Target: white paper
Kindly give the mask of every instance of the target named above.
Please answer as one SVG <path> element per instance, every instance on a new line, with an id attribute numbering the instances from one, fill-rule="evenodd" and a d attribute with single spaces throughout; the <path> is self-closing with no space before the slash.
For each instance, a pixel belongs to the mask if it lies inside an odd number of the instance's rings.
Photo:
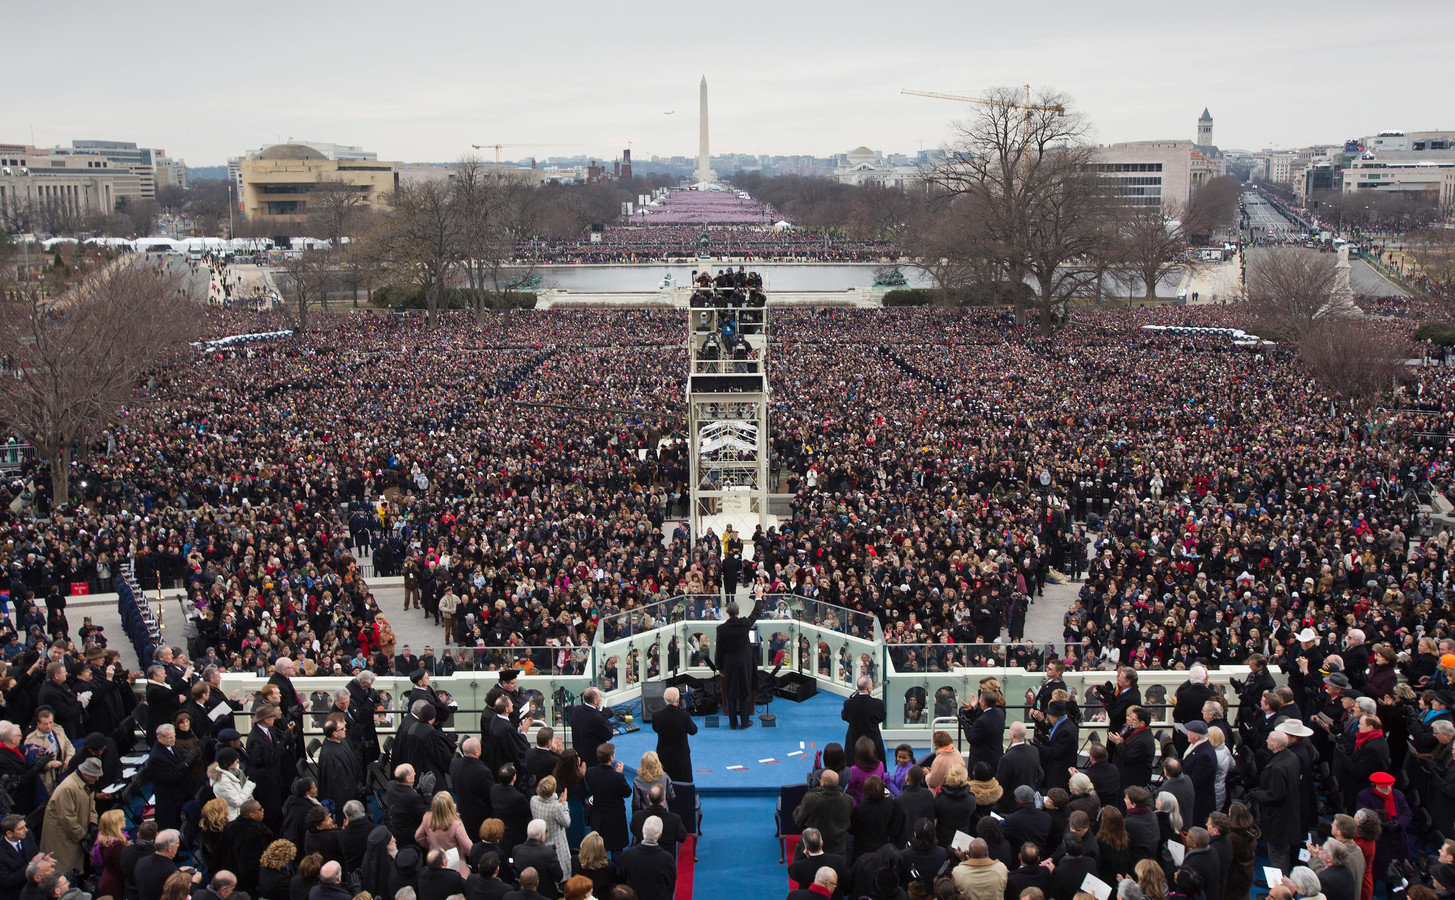
<path id="1" fill-rule="evenodd" d="M 130 754 L 120 757 L 120 762 L 124 764 L 138 764 L 147 762 L 149 759 L 149 755 L 145 753 Z"/>
<path id="2" fill-rule="evenodd" d="M 994 819 L 1001 822 L 1005 821 L 1004 817 L 996 811 L 991 811 L 990 814 Z"/>
<path id="3" fill-rule="evenodd" d="M 459 852 L 457 848 L 450 848 L 445 851 L 445 867 L 453 869 L 458 867 L 459 859 Z"/>
<path id="4" fill-rule="evenodd" d="M 1310 851 L 1306 848 L 1299 850 L 1299 860 L 1302 862 L 1309 862 L 1311 859 Z"/>
<path id="5" fill-rule="evenodd" d="M 971 836 L 961 831 L 956 830 L 952 843 L 952 849 L 962 852 L 968 852 L 972 840 Z"/>
<path id="6" fill-rule="evenodd" d="M 232 712 L 231 707 L 225 701 L 214 707 L 208 714 L 209 719 L 215 722 L 224 716 Z"/>
<path id="7" fill-rule="evenodd" d="M 1095 876 L 1091 874 L 1087 874 L 1084 879 L 1079 889 L 1091 893 L 1098 900 L 1108 900 L 1112 893 L 1112 889 L 1110 885 Z"/>
<path id="8" fill-rule="evenodd" d="M 1185 846 L 1170 839 L 1166 843 L 1166 847 L 1175 866 L 1181 866 L 1183 862 L 1185 854 Z"/>
<path id="9" fill-rule="evenodd" d="M 1281 884 L 1284 878 L 1282 871 L 1278 867 L 1265 866 L 1264 869 L 1265 880 L 1270 888 L 1275 887 Z"/>

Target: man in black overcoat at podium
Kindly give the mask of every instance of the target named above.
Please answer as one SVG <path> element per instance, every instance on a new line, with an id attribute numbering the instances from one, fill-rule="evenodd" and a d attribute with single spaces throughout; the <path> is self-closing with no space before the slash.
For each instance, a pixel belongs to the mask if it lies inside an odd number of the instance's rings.
<path id="1" fill-rule="evenodd" d="M 753 608 L 747 617 L 739 617 L 739 607 L 736 601 L 729 602 L 726 607 L 728 619 L 717 628 L 716 666 L 722 680 L 723 702 L 730 728 L 735 729 L 752 727 L 753 720 L 756 660 L 754 648 L 750 641 L 750 635 L 759 613 L 758 604 L 755 598 Z"/>
<path id="2" fill-rule="evenodd" d="M 846 699 L 840 717 L 848 724 L 844 746 L 845 753 L 853 758 L 857 741 L 861 737 L 868 737 L 874 743 L 877 756 L 880 762 L 885 762 L 885 748 L 880 728 L 888 716 L 884 701 L 873 696 L 873 682 L 869 676 L 862 676 L 858 679 L 856 692 Z"/>

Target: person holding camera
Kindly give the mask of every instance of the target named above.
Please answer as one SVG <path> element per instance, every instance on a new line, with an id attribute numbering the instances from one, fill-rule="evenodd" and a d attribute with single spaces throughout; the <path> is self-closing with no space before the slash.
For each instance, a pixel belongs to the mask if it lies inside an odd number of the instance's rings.
<path id="1" fill-rule="evenodd" d="M 1134 786 L 1145 787 L 1150 783 L 1152 768 L 1157 756 L 1157 745 L 1150 728 L 1150 714 L 1143 706 L 1133 706 L 1126 711 L 1126 727 L 1119 733 L 1109 732 L 1109 741 L 1117 747 L 1115 763 L 1119 773 L 1122 791 Z"/>

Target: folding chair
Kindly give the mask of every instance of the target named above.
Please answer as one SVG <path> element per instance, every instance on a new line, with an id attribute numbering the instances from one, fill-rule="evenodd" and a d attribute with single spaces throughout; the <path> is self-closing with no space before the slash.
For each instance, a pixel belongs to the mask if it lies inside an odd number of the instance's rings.
<path id="1" fill-rule="evenodd" d="M 693 782 L 672 782 L 674 796 L 668 800 L 668 809 L 680 817 L 691 835 L 701 838 L 702 813 L 700 801 Z M 693 843 L 694 861 L 697 861 L 696 848 L 696 840 Z"/>
<path id="2" fill-rule="evenodd" d="M 809 786 L 805 783 L 781 786 L 775 814 L 775 834 L 780 844 L 780 864 L 785 864 L 788 854 L 788 839 L 801 836 L 802 830 L 793 817 L 793 813 L 806 794 Z"/>

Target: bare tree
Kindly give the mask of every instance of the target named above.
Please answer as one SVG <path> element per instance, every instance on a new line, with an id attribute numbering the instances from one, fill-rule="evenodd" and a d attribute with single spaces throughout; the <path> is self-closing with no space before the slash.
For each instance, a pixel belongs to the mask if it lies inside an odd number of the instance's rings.
<path id="1" fill-rule="evenodd" d="M 959 126 L 959 135 L 947 158 L 929 176 L 956 202 L 969 202 L 974 213 L 957 219 L 964 228 L 960 236 L 967 255 L 980 259 L 1019 297 L 1014 287 L 1030 276 L 1036 285 L 1033 304 L 1039 311 L 1041 334 L 1049 335 L 1056 310 L 1096 280 L 1093 267 L 1081 264 L 1093 255 L 1106 237 L 1102 222 L 1110 204 L 1104 184 L 1092 167 L 1091 149 L 1085 144 L 1086 121 L 1080 114 L 1067 111 L 1067 98 L 1058 94 L 1042 93 L 1026 108 L 1023 95 L 1015 89 L 1001 88 L 989 92 L 990 103 L 981 105 L 974 119 Z"/>
<path id="2" fill-rule="evenodd" d="M 305 249 L 301 251 L 285 253 L 279 264 L 282 276 L 279 286 L 280 290 L 291 305 L 295 330 L 300 334 L 307 330 L 310 309 L 326 310 L 328 290 L 337 280 L 335 251 L 320 249 Z"/>
<path id="3" fill-rule="evenodd" d="M 308 228 L 313 235 L 330 241 L 334 248 L 340 247 L 342 237 L 350 236 L 350 230 L 367 207 L 368 187 L 349 184 L 337 178 L 321 180 L 312 187 L 308 195 Z"/>
<path id="4" fill-rule="evenodd" d="M 1333 255 L 1302 248 L 1270 248 L 1259 252 L 1249 261 L 1246 290 L 1242 301 L 1260 327 L 1277 329 L 1279 336 L 1301 344 L 1313 330 L 1315 322 L 1328 311 L 1336 281 L 1336 260 Z"/>
<path id="5" fill-rule="evenodd" d="M 479 323 L 489 309 L 499 309 L 505 312 L 508 324 L 510 311 L 519 301 L 520 292 L 538 280 L 534 262 L 516 260 L 516 241 L 525 236 L 524 207 L 534 188 L 515 181 L 492 177 L 489 168 L 473 157 L 466 157 L 457 165 L 452 183 L 460 249 L 472 309 Z"/>
<path id="6" fill-rule="evenodd" d="M 1201 185 L 1183 209 L 1180 216 L 1182 229 L 1190 237 L 1210 237 L 1219 231 L 1232 225 L 1236 220 L 1241 183 L 1230 176 L 1219 176 Z"/>
<path id="7" fill-rule="evenodd" d="M 111 423 L 123 405 L 134 399 L 141 377 L 171 351 L 180 348 L 190 338 L 201 316 L 182 281 L 142 266 L 120 265 L 105 268 L 87 278 L 59 304 L 47 307 L 24 285 L 0 292 L 3 313 L 0 317 L 0 346 L 6 347 L 15 376 L 0 393 L 0 424 L 31 442 L 50 466 L 54 502 L 58 507 L 69 502 L 69 477 L 73 448 L 84 447 Z"/>
<path id="8" fill-rule="evenodd" d="M 427 322 L 432 327 L 437 323 L 439 309 L 445 304 L 450 279 L 461 260 L 459 225 L 453 189 L 446 183 L 432 180 L 400 185 L 396 190 L 385 218 L 381 247 L 390 270 L 418 285 L 424 293 L 427 309 Z"/>
<path id="9" fill-rule="evenodd" d="M 1404 371 L 1404 361 L 1410 357 L 1411 350 L 1408 338 L 1380 323 L 1343 316 L 1326 316 L 1318 319 L 1299 347 L 1300 357 L 1305 366 L 1329 392 L 1339 398 L 1366 407 L 1380 394 L 1392 390 L 1395 379 Z"/>
<path id="10" fill-rule="evenodd" d="M 1132 277 L 1126 279 L 1129 285 L 1134 281 L 1142 284 L 1144 300 L 1156 300 L 1156 287 L 1164 276 L 1188 264 L 1182 259 L 1188 248 L 1187 233 L 1180 218 L 1160 204 L 1147 206 L 1126 207 L 1117 211 L 1111 221 L 1110 229 L 1117 252 L 1116 270 Z"/>

